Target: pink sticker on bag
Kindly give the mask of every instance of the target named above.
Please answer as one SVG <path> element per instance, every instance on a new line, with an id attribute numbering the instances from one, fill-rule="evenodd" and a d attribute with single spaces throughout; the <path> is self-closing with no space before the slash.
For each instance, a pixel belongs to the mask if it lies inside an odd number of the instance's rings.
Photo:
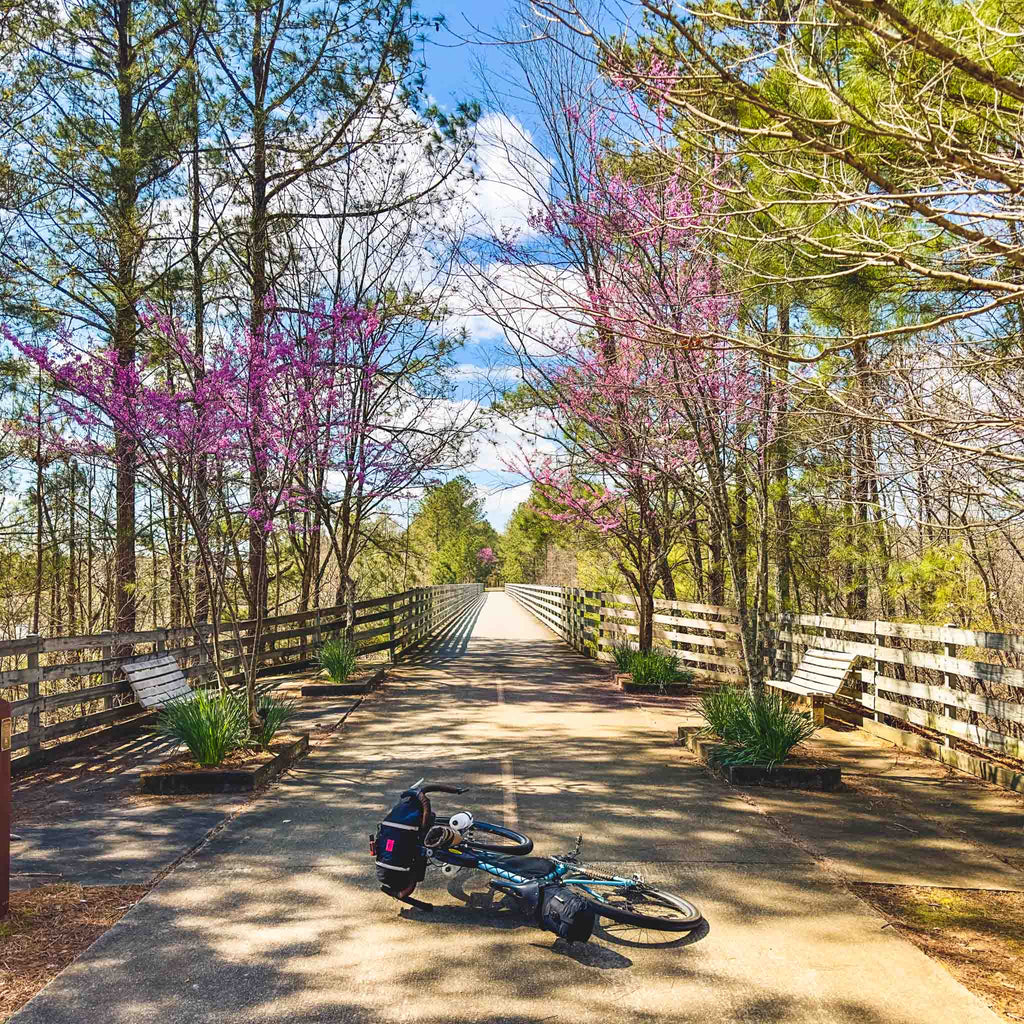
<path id="1" fill-rule="evenodd" d="M 386 852 L 392 852 L 394 847 L 394 839 L 387 839 L 385 847 Z"/>

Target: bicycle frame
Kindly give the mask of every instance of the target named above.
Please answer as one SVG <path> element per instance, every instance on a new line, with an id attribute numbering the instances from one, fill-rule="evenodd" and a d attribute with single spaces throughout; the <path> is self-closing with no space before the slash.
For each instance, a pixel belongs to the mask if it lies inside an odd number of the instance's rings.
<path id="1" fill-rule="evenodd" d="M 628 887 L 636 883 L 632 880 L 613 876 L 608 880 L 585 877 L 577 878 L 572 876 L 573 865 L 556 861 L 556 869 L 545 876 L 524 876 L 489 863 L 486 859 L 486 854 L 470 854 L 454 848 L 443 850 L 435 849 L 428 855 L 428 863 L 437 861 L 480 870 L 504 881 L 519 884 L 535 881 L 542 885 L 558 882 L 562 884 L 574 884 L 586 889 L 595 886 L 602 886 L 620 888 Z"/>

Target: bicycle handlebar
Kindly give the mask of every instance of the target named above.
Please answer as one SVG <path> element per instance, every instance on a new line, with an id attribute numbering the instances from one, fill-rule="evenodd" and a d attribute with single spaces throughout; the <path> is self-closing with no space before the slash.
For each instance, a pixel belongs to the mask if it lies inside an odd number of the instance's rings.
<path id="1" fill-rule="evenodd" d="M 442 784 L 431 784 L 419 787 L 421 792 L 425 794 L 432 792 L 440 792 L 452 794 L 461 794 L 466 792 L 468 788 L 463 788 Z"/>

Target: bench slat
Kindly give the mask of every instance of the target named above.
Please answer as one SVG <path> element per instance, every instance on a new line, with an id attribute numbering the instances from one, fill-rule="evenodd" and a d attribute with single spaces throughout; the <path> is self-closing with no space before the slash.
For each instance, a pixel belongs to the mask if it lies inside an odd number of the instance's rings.
<path id="1" fill-rule="evenodd" d="M 838 692 L 849 673 L 856 655 L 827 652 L 812 648 L 806 651 L 789 681 L 771 680 L 767 682 L 768 686 L 794 693 L 811 696 L 818 695 L 833 695 Z"/>
<path id="2" fill-rule="evenodd" d="M 163 706 L 170 701 L 194 693 L 175 658 L 169 655 L 164 655 L 127 663 L 124 667 L 124 671 L 140 704 L 147 708 L 157 708 Z"/>

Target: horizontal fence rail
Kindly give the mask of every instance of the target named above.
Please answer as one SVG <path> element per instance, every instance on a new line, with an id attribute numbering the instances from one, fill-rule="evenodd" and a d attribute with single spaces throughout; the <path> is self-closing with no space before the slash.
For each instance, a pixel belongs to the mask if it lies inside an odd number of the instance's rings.
<path id="1" fill-rule="evenodd" d="M 785 615 L 769 623 L 770 648 L 765 652 L 769 677 L 789 681 L 805 650 L 812 648 L 855 654 L 854 671 L 846 683 L 851 709 L 859 706 L 862 713 L 845 712 L 859 724 L 874 722 L 936 742 L 952 752 L 956 747 L 967 754 L 1024 761 L 1024 636 L 964 628 L 816 615 Z M 631 596 L 562 587 L 509 584 L 505 589 L 510 596 L 580 652 L 607 660 L 614 645 L 631 642 L 639 635 L 637 608 Z M 662 600 L 655 601 L 654 646 L 669 650 L 702 677 L 725 682 L 741 682 L 743 677 L 739 652 L 740 627 L 735 612 L 727 607 Z M 943 760 L 959 764 L 951 754 Z"/>
<path id="2" fill-rule="evenodd" d="M 172 655 L 194 686 L 209 685 L 216 677 L 210 655 L 213 648 L 213 625 L 204 624 L 189 627 L 65 637 L 31 636 L 0 642 L 0 696 L 11 701 L 14 724 L 12 751 L 16 757 L 32 755 L 88 732 L 119 724 L 144 713 L 122 673 L 126 662 L 158 653 Z M 351 626 L 347 606 L 335 606 L 264 618 L 256 661 L 257 669 L 296 667 L 312 662 L 324 640 L 349 634 L 363 656 L 386 651 L 394 660 L 440 629 L 480 598 L 482 584 L 454 584 L 415 589 L 353 604 Z M 222 652 L 222 667 L 232 681 L 239 682 L 244 659 L 252 656 L 255 622 L 247 620 L 221 624 L 216 640 Z"/>

